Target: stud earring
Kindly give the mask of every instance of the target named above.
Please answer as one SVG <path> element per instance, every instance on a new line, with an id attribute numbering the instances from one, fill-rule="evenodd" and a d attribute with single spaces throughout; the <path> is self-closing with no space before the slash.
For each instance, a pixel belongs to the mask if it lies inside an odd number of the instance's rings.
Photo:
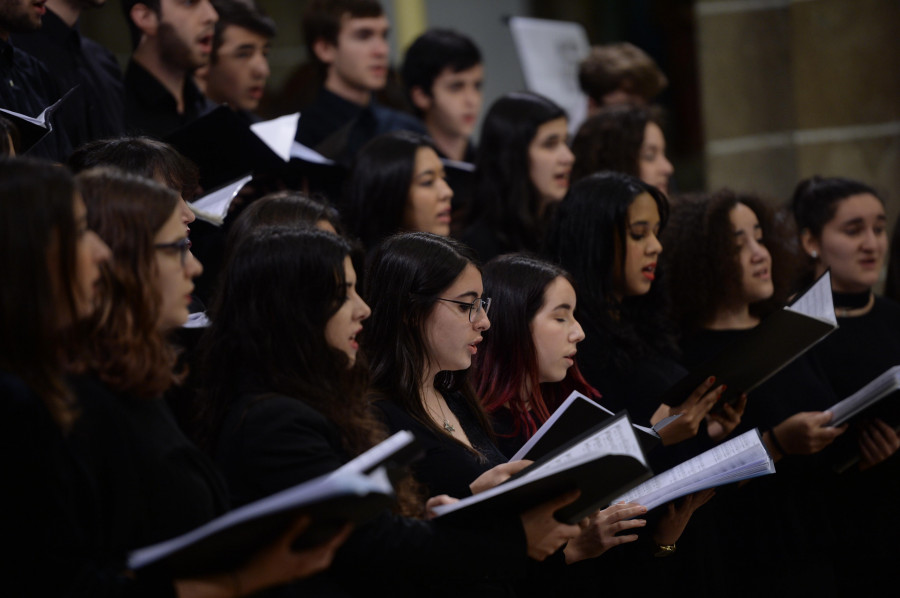
<path id="1" fill-rule="evenodd" d="M 812 259 L 816 259 L 818 258 L 818 254 L 817 251 L 814 250 L 810 252 L 810 256 Z"/>

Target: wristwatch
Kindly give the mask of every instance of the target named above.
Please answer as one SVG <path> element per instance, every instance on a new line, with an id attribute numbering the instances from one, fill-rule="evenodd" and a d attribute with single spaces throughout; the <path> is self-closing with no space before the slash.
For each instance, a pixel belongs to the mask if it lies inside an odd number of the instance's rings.
<path id="1" fill-rule="evenodd" d="M 655 557 L 666 557 L 670 556 L 676 552 L 676 544 L 665 545 L 661 544 L 656 544 L 657 551 L 653 553 Z"/>

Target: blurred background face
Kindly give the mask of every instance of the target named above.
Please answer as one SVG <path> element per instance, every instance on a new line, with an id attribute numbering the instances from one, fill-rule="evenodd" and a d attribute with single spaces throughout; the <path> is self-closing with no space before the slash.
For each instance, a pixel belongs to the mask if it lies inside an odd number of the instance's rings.
<path id="1" fill-rule="evenodd" d="M 435 129 L 448 136 L 459 137 L 470 137 L 474 131 L 483 100 L 482 88 L 484 73 L 482 65 L 476 65 L 469 69 L 457 72 L 448 67 L 434 79 L 430 97 L 424 96 L 425 119 L 429 129 Z"/>
<path id="2" fill-rule="evenodd" d="M 839 201 L 833 218 L 824 225 L 819 239 L 811 241 L 806 250 L 811 248 L 819 253 L 819 273 L 830 267 L 833 289 L 840 292 L 862 292 L 868 290 L 878 281 L 888 246 L 885 209 L 881 202 L 872 194 L 858 194 Z"/>
<path id="3" fill-rule="evenodd" d="M 443 164 L 434 150 L 429 147 L 419 147 L 416 153 L 413 177 L 403 218 L 403 230 L 429 232 L 445 236 L 450 234 L 451 215 L 451 200 L 454 194 L 446 181 Z"/>
<path id="4" fill-rule="evenodd" d="M 665 141 L 662 131 L 656 123 L 648 122 L 645 127 L 644 139 L 639 152 L 639 177 L 643 182 L 656 187 L 668 196 L 668 184 L 674 170 L 665 153 L 666 148 Z"/>
<path id="5" fill-rule="evenodd" d="M 221 43 L 214 61 L 209 65 L 206 75 L 206 95 L 216 103 L 226 103 L 234 109 L 250 111 L 256 110 L 263 95 L 266 83 L 270 74 L 268 59 L 270 40 L 266 37 L 237 25 L 231 25 L 224 28 Z"/>
<path id="6" fill-rule="evenodd" d="M 562 201 L 569 189 L 569 179 L 574 161 L 574 156 L 567 144 L 568 131 L 566 117 L 560 117 L 540 125 L 528 148 L 530 171 L 530 179 L 538 193 L 543 203 Z"/>
<path id="7" fill-rule="evenodd" d="M 6 32 L 21 33 L 39 30 L 42 24 L 41 20 L 46 11 L 44 3 L 33 0 L 0 0 L 0 29 Z"/>
<path id="8" fill-rule="evenodd" d="M 764 244 L 763 233 L 756 214 L 746 205 L 739 203 L 731 210 L 729 217 L 734 230 L 735 240 L 739 250 L 738 261 L 741 272 L 742 301 L 749 304 L 767 299 L 774 293 L 774 289 L 771 274 L 771 256 Z"/>
<path id="9" fill-rule="evenodd" d="M 180 69 L 190 71 L 208 64 L 210 57 L 215 23 L 218 19 L 218 15 L 209 0 L 200 0 L 185 2 L 174 0 L 161 0 L 159 23 L 157 30 L 159 49 L 162 59 L 165 63 Z"/>

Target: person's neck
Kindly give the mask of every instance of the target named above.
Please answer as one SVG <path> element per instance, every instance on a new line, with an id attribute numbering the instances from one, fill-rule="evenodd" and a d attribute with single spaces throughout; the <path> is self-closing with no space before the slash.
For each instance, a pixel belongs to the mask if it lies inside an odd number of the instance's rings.
<path id="1" fill-rule="evenodd" d="M 711 321 L 705 326 L 709 329 L 718 330 L 750 329 L 759 324 L 759 318 L 751 314 L 749 308 L 749 304 L 744 303 L 735 306 L 725 307 L 720 307 Z"/>
<path id="2" fill-rule="evenodd" d="M 75 2 L 71 2 L 67 0 L 46 0 L 46 7 L 54 13 L 70 28 L 74 27 L 80 17 L 81 9 Z"/>
<path id="3" fill-rule="evenodd" d="M 372 91 L 353 87 L 346 84 L 330 71 L 324 84 L 325 89 L 348 101 L 362 106 L 366 106 L 370 103 L 372 96 Z"/>
<path id="4" fill-rule="evenodd" d="M 185 77 L 189 74 L 184 69 L 167 64 L 162 60 L 154 41 L 144 36 L 134 52 L 132 58 L 136 62 L 154 76 L 160 83 L 175 99 L 178 113 L 184 113 L 184 101 L 183 92 Z"/>
<path id="5" fill-rule="evenodd" d="M 449 159 L 457 161 L 463 161 L 464 159 L 469 140 L 467 136 L 461 135 L 449 134 L 434 126 L 426 119 L 426 128 L 429 135 L 433 141 L 439 152 Z"/>

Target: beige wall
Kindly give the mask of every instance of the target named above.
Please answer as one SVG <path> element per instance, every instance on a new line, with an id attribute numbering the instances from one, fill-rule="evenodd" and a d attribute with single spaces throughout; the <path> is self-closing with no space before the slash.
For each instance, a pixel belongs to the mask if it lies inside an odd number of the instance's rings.
<path id="1" fill-rule="evenodd" d="M 891 222 L 900 210 L 900 40 L 900 3 L 895 0 L 699 0 L 695 5 L 708 189 L 730 186 L 783 200 L 789 197 L 797 180 L 816 174 L 849 176 L 872 184 L 885 193 Z"/>

